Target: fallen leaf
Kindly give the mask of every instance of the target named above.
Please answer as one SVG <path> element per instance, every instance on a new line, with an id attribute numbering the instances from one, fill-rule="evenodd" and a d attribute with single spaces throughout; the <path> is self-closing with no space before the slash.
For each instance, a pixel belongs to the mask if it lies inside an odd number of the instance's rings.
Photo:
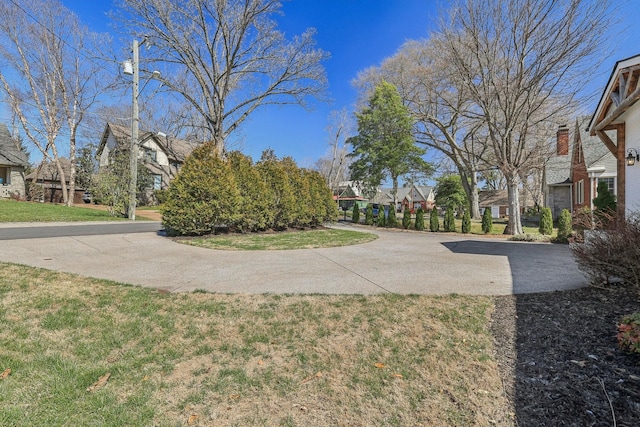
<path id="1" fill-rule="evenodd" d="M 264 364 L 263 360 L 259 360 L 258 363 L 258 365 L 263 365 Z"/>
<path id="2" fill-rule="evenodd" d="M 570 362 L 571 362 L 578 365 L 579 366 L 583 368 L 583 366 L 584 368 L 587 362 L 585 361 L 570 360 Z"/>
<path id="3" fill-rule="evenodd" d="M 401 374 L 396 373 L 396 374 L 391 375 L 395 378 L 397 378 L 402 379 L 403 377 L 403 375 Z"/>
<path id="4" fill-rule="evenodd" d="M 191 414 L 188 419 L 187 423 L 188 425 L 192 425 L 196 423 L 198 416 L 195 414 Z"/>
<path id="5" fill-rule="evenodd" d="M 374 364 L 375 367 L 381 369 L 385 367 L 385 365 L 386 364 L 382 363 L 379 362 Z"/>
<path id="6" fill-rule="evenodd" d="M 10 374 L 11 373 L 11 369 L 10 368 L 6 368 L 0 375 L 0 380 L 6 379 Z"/>
<path id="7" fill-rule="evenodd" d="M 106 373 L 97 380 L 94 384 L 87 388 L 87 392 L 92 392 L 106 385 L 106 384 L 110 377 L 111 373 Z"/>
<path id="8" fill-rule="evenodd" d="M 229 398 L 230 399 L 238 399 L 240 398 L 240 394 L 232 394 L 234 395 L 230 395 Z"/>

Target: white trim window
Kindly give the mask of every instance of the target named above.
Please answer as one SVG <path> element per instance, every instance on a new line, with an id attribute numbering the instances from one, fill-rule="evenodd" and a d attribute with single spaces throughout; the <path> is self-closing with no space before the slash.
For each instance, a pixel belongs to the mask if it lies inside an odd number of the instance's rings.
<path id="1" fill-rule="evenodd" d="M 599 178 L 598 178 L 597 182 L 598 186 L 600 182 L 604 182 L 607 183 L 608 188 L 611 193 L 611 194 L 615 195 L 616 193 L 615 189 L 616 179 L 615 177 L 601 177 Z"/>
<path id="2" fill-rule="evenodd" d="M 162 175 L 158 174 L 152 174 L 153 184 L 153 190 L 161 190 L 162 188 Z"/>
<path id="3" fill-rule="evenodd" d="M 584 180 L 581 180 L 576 183 L 575 192 L 575 196 L 576 204 L 580 204 L 578 205 L 584 204 Z"/>

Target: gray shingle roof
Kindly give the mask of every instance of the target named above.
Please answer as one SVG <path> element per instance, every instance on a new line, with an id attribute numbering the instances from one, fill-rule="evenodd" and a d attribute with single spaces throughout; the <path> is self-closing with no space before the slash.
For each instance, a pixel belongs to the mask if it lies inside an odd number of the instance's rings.
<path id="1" fill-rule="evenodd" d="M 197 146 L 197 144 L 187 141 L 170 137 L 160 137 L 157 133 L 142 130 L 139 134 L 139 139 L 141 143 L 148 139 L 153 137 L 158 144 L 161 145 L 170 160 L 184 162 L 186 158 Z M 118 144 L 126 145 L 130 144 L 131 132 L 131 128 L 112 123 L 107 123 L 107 128 L 110 129 Z M 101 144 L 100 151 L 106 139 L 106 129 Z"/>
<path id="2" fill-rule="evenodd" d="M 0 165 L 15 166 L 21 166 L 25 167 L 29 166 L 27 155 L 18 148 L 7 127 L 5 124 L 0 124 Z"/>

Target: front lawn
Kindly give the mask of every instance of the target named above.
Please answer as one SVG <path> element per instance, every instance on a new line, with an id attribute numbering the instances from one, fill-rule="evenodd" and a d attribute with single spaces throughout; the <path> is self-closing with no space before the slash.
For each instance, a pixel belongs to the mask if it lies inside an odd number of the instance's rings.
<path id="1" fill-rule="evenodd" d="M 296 231 L 273 233 L 223 234 L 212 236 L 189 238 L 180 238 L 176 241 L 195 246 L 215 249 L 232 250 L 280 250 L 321 248 L 355 245 L 368 242 L 378 238 L 375 234 L 346 230 L 322 228 L 314 230 Z"/>
<path id="2" fill-rule="evenodd" d="M 106 210 L 73 206 L 69 207 L 61 205 L 47 203 L 29 202 L 19 202 L 11 200 L 0 199 L 0 222 L 67 222 L 90 221 L 120 221 L 126 219 L 117 217 L 110 216 Z"/>
<path id="3" fill-rule="evenodd" d="M 492 349 L 489 321 L 495 302 L 490 297 L 377 295 L 373 296 L 166 294 L 158 291 L 0 262 L 0 425 L 13 426 L 79 425 L 144 425 L 165 426 L 188 425 L 298 426 L 353 425 L 507 425 L 513 423 Z"/>

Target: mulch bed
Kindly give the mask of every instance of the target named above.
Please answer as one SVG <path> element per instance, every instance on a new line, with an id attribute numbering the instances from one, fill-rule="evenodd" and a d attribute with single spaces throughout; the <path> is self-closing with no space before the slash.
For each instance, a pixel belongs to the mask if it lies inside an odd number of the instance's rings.
<path id="1" fill-rule="evenodd" d="M 495 342 L 496 356 L 500 366 L 506 393 L 512 404 L 518 426 L 640 426 L 640 356 L 623 353 L 617 346 L 617 324 L 624 315 L 640 311 L 640 294 L 638 289 L 619 285 L 604 287 L 589 287 L 573 291 L 498 297 L 491 327 Z"/>

